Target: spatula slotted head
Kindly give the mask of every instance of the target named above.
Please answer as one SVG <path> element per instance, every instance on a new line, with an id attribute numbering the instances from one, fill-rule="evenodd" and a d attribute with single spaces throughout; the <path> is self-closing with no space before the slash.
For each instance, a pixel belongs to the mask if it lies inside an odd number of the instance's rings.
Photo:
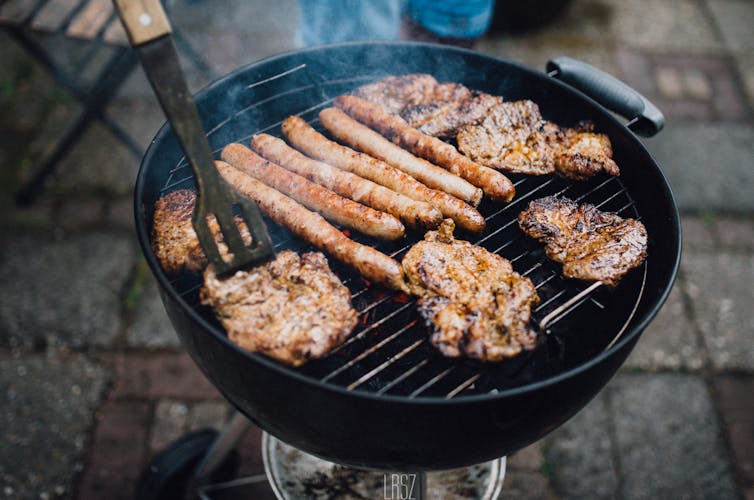
<path id="1" fill-rule="evenodd" d="M 270 260 L 274 255 L 272 243 L 258 208 L 254 202 L 240 195 L 233 190 L 224 185 L 220 192 L 204 197 L 200 192 L 193 218 L 193 225 L 200 243 L 211 265 L 219 277 L 229 276 L 239 270 L 249 268 Z M 228 250 L 224 258 L 219 249 L 218 244 L 209 226 L 208 219 L 210 215 L 215 216 Z M 251 244 L 247 245 L 244 241 L 233 212 L 235 206 L 240 207 L 240 216 L 251 235 Z"/>

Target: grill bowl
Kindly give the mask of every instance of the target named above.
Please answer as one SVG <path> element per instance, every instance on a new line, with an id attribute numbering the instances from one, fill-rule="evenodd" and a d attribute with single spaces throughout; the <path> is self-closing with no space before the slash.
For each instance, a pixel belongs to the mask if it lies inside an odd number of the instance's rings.
<path id="1" fill-rule="evenodd" d="M 551 77 L 509 62 L 467 50 L 434 45 L 406 43 L 349 43 L 288 53 L 241 68 L 204 89 L 195 97 L 211 144 L 217 151 L 230 141 L 247 143 L 252 134 L 263 131 L 279 135 L 279 123 L 290 114 L 299 114 L 317 126 L 316 115 L 333 97 L 366 82 L 392 74 L 427 72 L 441 81 L 454 81 L 513 100 L 527 98 L 538 103 L 545 118 L 566 125 L 589 119 L 612 140 L 615 159 L 623 171 L 619 179 L 598 178 L 582 184 L 551 177 L 513 177 L 519 194 L 509 206 L 484 202 L 480 209 L 488 219 L 488 228 L 480 235 L 460 235 L 512 260 L 515 269 L 531 277 L 544 300 L 535 315 L 539 318 L 584 288 L 582 284 L 561 277 L 557 266 L 545 259 L 540 245 L 519 234 L 514 218 L 531 198 L 558 193 L 642 220 L 649 233 L 648 259 L 613 291 L 602 290 L 580 302 L 545 335 L 539 348 L 531 354 L 494 365 L 448 360 L 437 355 L 428 345 L 412 304 L 403 302 L 384 290 L 369 286 L 331 259 L 331 265 L 351 290 L 363 321 L 346 345 L 325 359 L 294 370 L 267 358 L 243 351 L 230 342 L 210 311 L 198 304 L 198 276 L 167 277 L 149 248 L 154 201 L 169 191 L 193 186 L 193 179 L 168 125 L 163 126 L 146 153 L 137 179 L 135 195 L 136 226 L 143 252 L 159 284 L 161 297 L 174 327 L 195 362 L 230 402 L 259 426 L 289 444 L 329 460 L 354 466 L 392 470 L 431 470 L 464 466 L 503 456 L 532 443 L 566 421 L 593 398 L 619 368 L 667 296 L 676 276 L 680 255 L 680 228 L 677 210 L 666 180 L 655 162 L 632 133 L 596 102 Z M 309 249 L 285 230 L 269 225 L 277 248 Z M 399 258 L 416 237 L 391 245 L 353 236 Z"/>

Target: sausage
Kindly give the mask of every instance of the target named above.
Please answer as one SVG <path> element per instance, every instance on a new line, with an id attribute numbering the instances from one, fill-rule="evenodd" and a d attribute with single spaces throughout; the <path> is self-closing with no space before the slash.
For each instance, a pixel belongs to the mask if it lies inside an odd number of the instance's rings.
<path id="1" fill-rule="evenodd" d="M 475 206 L 481 201 L 482 191 L 465 180 L 423 159 L 418 158 L 409 152 L 394 144 L 375 131 L 355 120 L 337 108 L 328 108 L 320 111 L 319 118 L 322 123 L 334 137 L 352 147 L 377 158 L 407 173 L 421 182 L 432 188 L 444 191 Z"/>
<path id="2" fill-rule="evenodd" d="M 399 239 L 405 235 L 405 229 L 402 223 L 393 216 L 362 205 L 339 195 L 327 189 L 260 157 L 242 144 L 230 143 L 221 151 L 221 158 L 231 165 L 253 176 L 268 185 L 295 199 L 310 209 L 315 210 L 337 223 L 377 238 L 392 240 Z"/>
<path id="3" fill-rule="evenodd" d="M 443 215 L 433 206 L 425 202 L 414 200 L 359 176 L 312 159 L 287 145 L 283 140 L 267 134 L 259 134 L 252 137 L 252 148 L 263 157 L 289 170 L 359 203 L 396 216 L 406 225 L 415 229 L 433 229 L 439 226 Z"/>
<path id="4" fill-rule="evenodd" d="M 282 130 L 287 140 L 296 148 L 311 157 L 378 183 L 413 199 L 427 202 L 435 207 L 446 217 L 453 219 L 460 228 L 473 232 L 481 232 L 485 226 L 485 219 L 475 208 L 444 192 L 431 189 L 407 174 L 377 159 L 331 141 L 321 134 L 299 117 L 291 116 L 282 123 Z"/>
<path id="5" fill-rule="evenodd" d="M 261 210 L 278 224 L 285 227 L 297 236 L 329 254 L 336 259 L 353 268 L 366 279 L 400 291 L 407 291 L 407 286 L 401 266 L 397 261 L 373 248 L 353 241 L 318 214 L 309 210 L 291 198 L 240 170 L 222 161 L 215 161 L 216 167 L 224 179 L 239 192 L 255 201 Z"/>
<path id="6" fill-rule="evenodd" d="M 478 164 L 459 152 L 455 147 L 435 137 L 430 136 L 411 126 L 399 116 L 388 113 L 380 105 L 355 96 L 343 95 L 334 99 L 334 104 L 356 120 L 375 130 L 401 147 L 440 166 L 465 179 L 479 188 L 494 201 L 510 202 L 515 194 L 515 188 L 510 180 L 503 174 L 490 168 Z"/>

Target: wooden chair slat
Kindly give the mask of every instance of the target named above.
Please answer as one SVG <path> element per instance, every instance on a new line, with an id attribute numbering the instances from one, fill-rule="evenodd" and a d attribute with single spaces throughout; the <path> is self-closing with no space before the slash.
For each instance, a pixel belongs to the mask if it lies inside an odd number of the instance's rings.
<path id="1" fill-rule="evenodd" d="M 91 40 L 95 38 L 109 18 L 113 11 L 113 6 L 110 0 L 90 0 L 86 6 L 71 23 L 67 29 L 66 34 L 71 37 Z"/>
<path id="2" fill-rule="evenodd" d="M 35 16 L 31 23 L 32 29 L 49 32 L 54 32 L 60 29 L 62 24 L 68 16 L 71 11 L 79 4 L 80 0 L 49 0 Z"/>

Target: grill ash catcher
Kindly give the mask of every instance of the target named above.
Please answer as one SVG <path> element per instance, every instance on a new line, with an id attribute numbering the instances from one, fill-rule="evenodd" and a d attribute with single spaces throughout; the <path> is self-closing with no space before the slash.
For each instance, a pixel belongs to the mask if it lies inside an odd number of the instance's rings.
<path id="1" fill-rule="evenodd" d="M 669 294 L 679 266 L 681 237 L 678 212 L 665 176 L 634 134 L 652 136 L 662 128 L 662 115 L 635 91 L 602 72 L 572 59 L 556 58 L 548 64 L 549 75 L 501 59 L 454 47 L 417 43 L 366 42 L 317 47 L 284 54 L 245 66 L 209 85 L 194 97 L 214 153 L 230 142 L 246 143 L 258 132 L 280 135 L 280 124 L 288 115 L 298 115 L 320 130 L 317 115 L 334 97 L 391 74 L 424 73 L 511 100 L 530 99 L 538 104 L 545 118 L 565 126 L 587 119 L 610 138 L 621 175 L 576 182 L 553 176 L 510 175 L 518 195 L 508 204 L 483 201 L 479 208 L 488 224 L 480 235 L 457 235 L 511 260 L 515 271 L 531 279 L 542 301 L 531 313 L 540 330 L 540 346 L 511 360 L 488 364 L 444 358 L 432 348 L 413 301 L 369 283 L 331 258 L 330 266 L 350 290 L 360 321 L 351 336 L 327 357 L 294 369 L 234 345 L 210 310 L 199 303 L 200 275 L 167 276 L 149 246 L 155 201 L 173 190 L 198 187 L 195 177 L 169 124 L 161 128 L 143 159 L 135 187 L 136 228 L 143 253 L 159 285 L 161 299 L 184 346 L 206 376 L 238 411 L 223 432 L 202 431 L 185 436 L 157 456 L 143 474 L 137 492 L 138 498 L 231 498 L 233 488 L 253 487 L 268 479 L 277 498 L 315 497 L 332 498 L 335 492 L 350 491 L 373 498 L 427 498 L 447 479 L 457 487 L 465 476 L 484 480 L 457 495 L 494 498 L 499 494 L 505 467 L 504 456 L 532 444 L 568 420 L 594 397 L 618 370 Z M 547 260 L 541 245 L 522 234 L 515 219 L 530 200 L 557 194 L 641 221 L 649 234 L 647 261 L 627 275 L 615 289 L 563 278 L 559 265 Z M 267 476 L 233 479 L 238 459 L 234 448 L 251 421 L 265 431 L 263 454 Z M 378 242 L 354 233 L 352 237 L 398 259 L 422 236 L 413 234 L 400 242 Z M 282 228 L 268 224 L 274 251 L 311 249 Z M 628 126 L 615 119 L 608 108 L 628 118 Z"/>

